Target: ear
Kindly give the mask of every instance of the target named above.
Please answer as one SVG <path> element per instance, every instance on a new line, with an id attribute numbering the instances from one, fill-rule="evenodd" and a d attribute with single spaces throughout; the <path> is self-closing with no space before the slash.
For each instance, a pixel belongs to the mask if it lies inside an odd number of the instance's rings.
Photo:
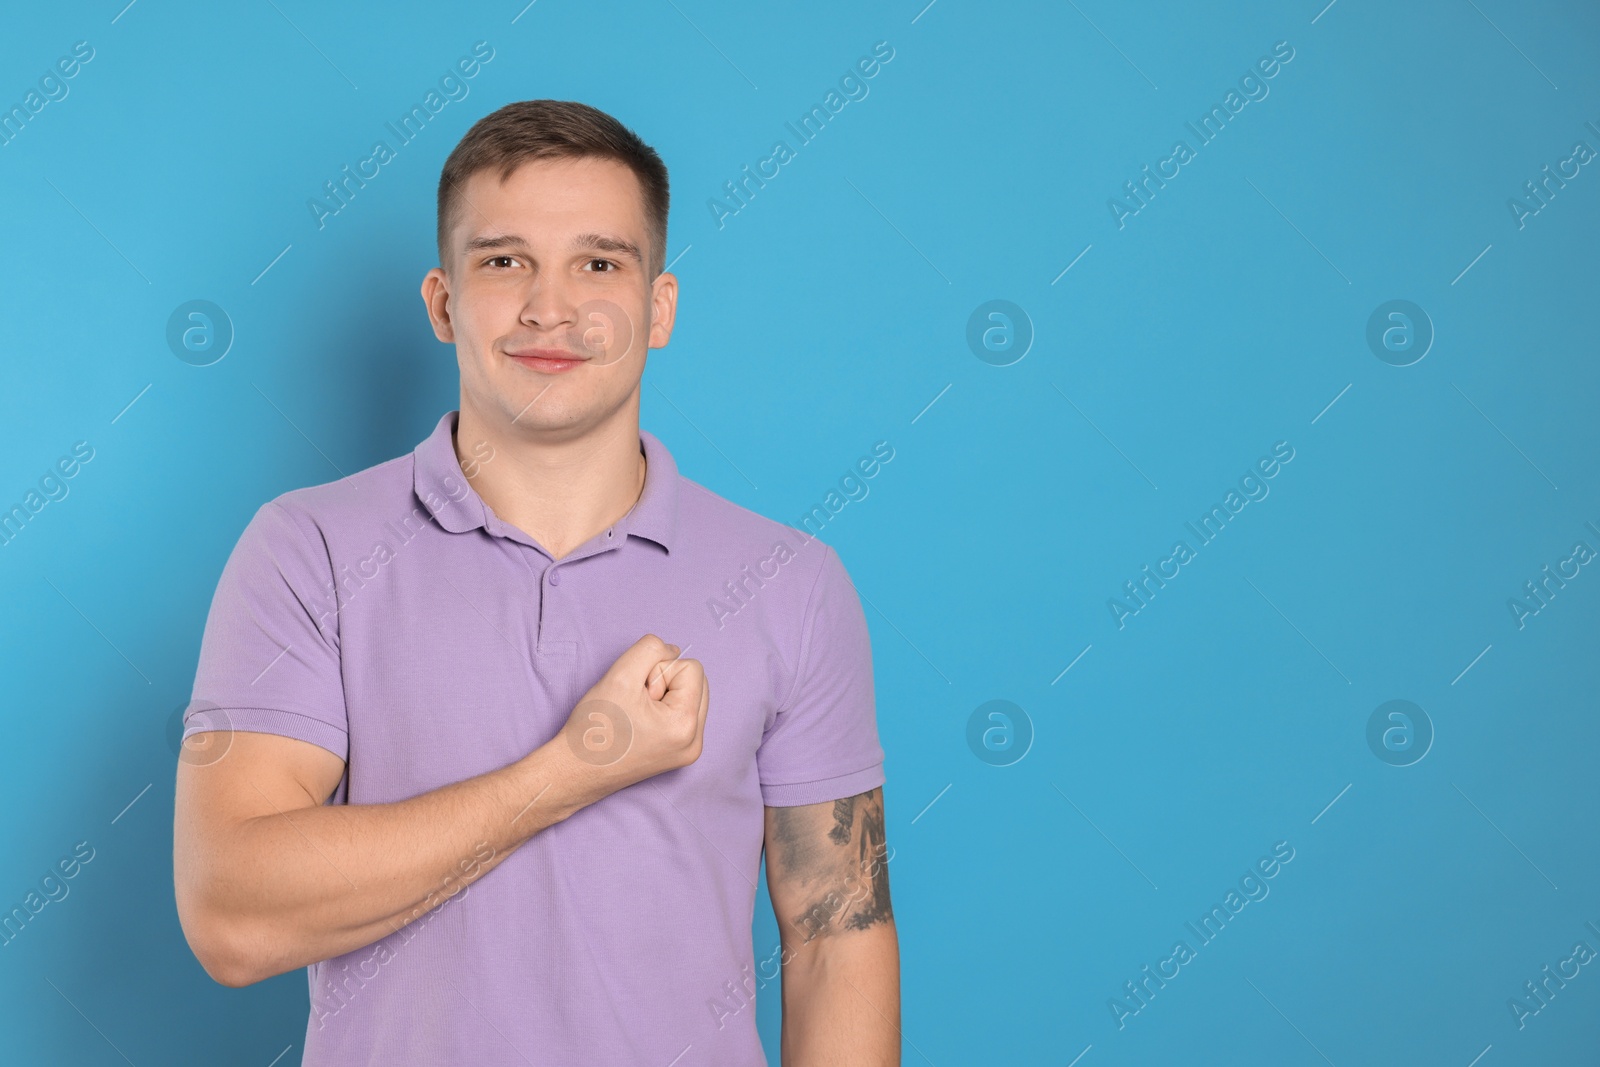
<path id="1" fill-rule="evenodd" d="M 652 311 L 647 348 L 662 348 L 668 344 L 675 319 L 675 313 L 678 291 L 676 276 L 668 272 L 662 272 L 652 283 L 651 307 Z"/>
<path id="2" fill-rule="evenodd" d="M 426 274 L 421 285 L 421 295 L 436 337 L 442 343 L 453 343 L 455 339 L 449 309 L 450 292 L 448 276 L 442 268 L 435 267 Z"/>

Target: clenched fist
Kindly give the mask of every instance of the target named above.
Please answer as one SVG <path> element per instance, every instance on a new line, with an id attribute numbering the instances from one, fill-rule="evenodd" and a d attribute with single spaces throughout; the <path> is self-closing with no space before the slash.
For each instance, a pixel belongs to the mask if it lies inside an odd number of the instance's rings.
<path id="1" fill-rule="evenodd" d="M 647 633 L 626 650 L 577 704 L 560 733 L 573 753 L 590 768 L 606 794 L 661 773 L 691 764 L 701 755 L 710 688 L 699 660 L 679 658 L 680 648 Z"/>

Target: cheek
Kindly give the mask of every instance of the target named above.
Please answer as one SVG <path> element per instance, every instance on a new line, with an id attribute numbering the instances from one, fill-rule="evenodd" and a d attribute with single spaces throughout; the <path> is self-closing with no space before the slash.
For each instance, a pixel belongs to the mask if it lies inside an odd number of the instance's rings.
<path id="1" fill-rule="evenodd" d="M 462 375 L 479 376 L 484 368 L 491 367 L 492 352 L 489 345 L 480 342 L 476 333 L 470 323 L 457 322 L 454 331 L 454 342 L 458 367 Z"/>
<path id="2" fill-rule="evenodd" d="M 593 366 L 609 367 L 623 364 L 643 355 L 648 319 L 644 306 L 636 303 L 626 303 L 609 296 L 598 296 L 581 302 L 574 313 L 577 326 L 573 342 L 592 353 Z"/>

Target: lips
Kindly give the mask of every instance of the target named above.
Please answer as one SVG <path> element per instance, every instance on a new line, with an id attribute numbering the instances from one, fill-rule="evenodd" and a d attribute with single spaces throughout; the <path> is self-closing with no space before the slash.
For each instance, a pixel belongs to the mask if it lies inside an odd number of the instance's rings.
<path id="1" fill-rule="evenodd" d="M 531 369 L 547 373 L 556 373 L 569 370 L 586 361 L 588 357 L 578 356 L 564 349 L 531 348 L 507 353 L 512 360 Z"/>

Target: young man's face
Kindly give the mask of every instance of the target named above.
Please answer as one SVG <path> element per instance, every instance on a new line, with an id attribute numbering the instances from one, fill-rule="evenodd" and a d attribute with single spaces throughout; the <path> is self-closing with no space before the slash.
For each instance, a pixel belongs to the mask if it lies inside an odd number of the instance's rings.
<path id="1" fill-rule="evenodd" d="M 431 269 L 421 288 L 438 339 L 456 344 L 464 412 L 499 430 L 523 428 L 557 437 L 577 436 L 612 417 L 636 398 L 647 349 L 666 345 L 675 313 L 676 279 L 667 273 L 648 279 L 649 248 L 640 184 L 630 168 L 609 159 L 561 159 L 524 162 L 502 185 L 492 169 L 471 174 L 461 190 L 461 209 L 447 248 L 449 270 Z"/>

